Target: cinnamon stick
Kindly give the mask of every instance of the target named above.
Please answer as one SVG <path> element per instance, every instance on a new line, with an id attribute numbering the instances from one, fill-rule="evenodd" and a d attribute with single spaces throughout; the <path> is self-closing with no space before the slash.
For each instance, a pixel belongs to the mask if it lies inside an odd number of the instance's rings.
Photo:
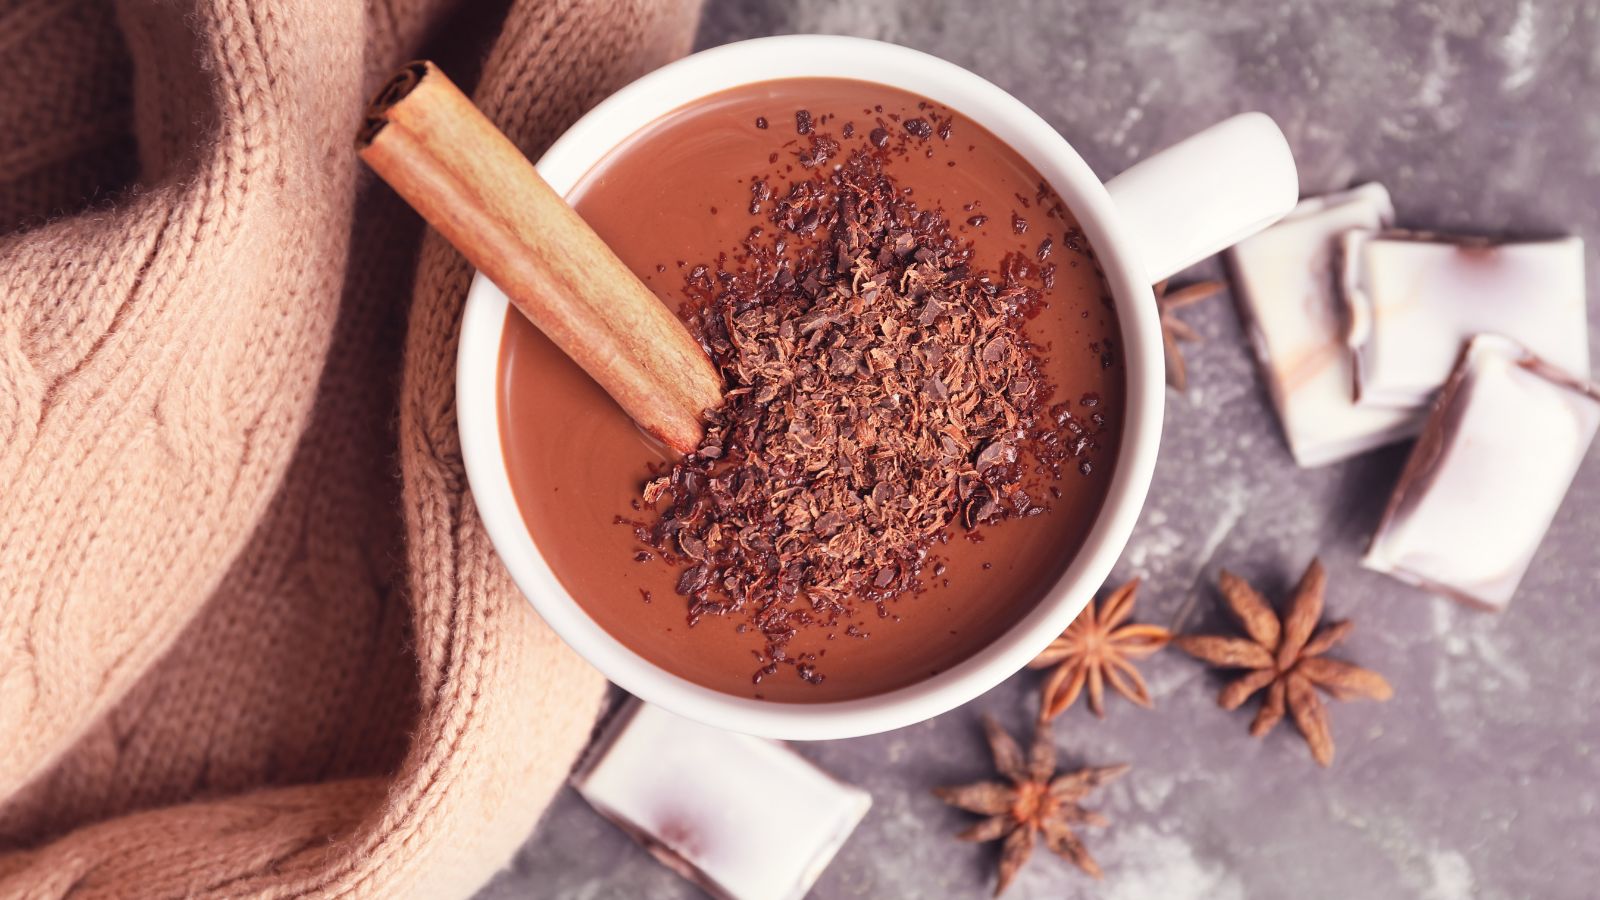
<path id="1" fill-rule="evenodd" d="M 431 62 L 419 61 L 404 66 L 374 99 L 356 142 L 360 156 L 440 233 L 507 295 L 513 305 L 587 372 L 646 431 L 682 454 L 695 450 L 702 436 L 701 413 L 722 404 L 722 383 L 707 357 L 675 315 L 644 285 L 540 175 L 516 146 Z"/>

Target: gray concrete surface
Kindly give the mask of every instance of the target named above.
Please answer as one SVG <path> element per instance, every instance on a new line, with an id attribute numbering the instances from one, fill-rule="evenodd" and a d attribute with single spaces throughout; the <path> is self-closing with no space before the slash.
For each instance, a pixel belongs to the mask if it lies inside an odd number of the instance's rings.
<path id="1" fill-rule="evenodd" d="M 1144 665 L 1159 708 L 1150 714 L 1117 700 L 1103 724 L 1078 707 L 1059 721 L 1059 741 L 1069 762 L 1132 762 L 1134 771 L 1099 799 L 1113 827 L 1086 837 L 1107 873 L 1098 885 L 1046 853 L 1029 865 L 1007 896 L 1014 898 L 1580 898 L 1600 892 L 1600 634 L 1592 624 L 1600 603 L 1600 450 L 1591 453 L 1509 612 L 1500 617 L 1471 611 L 1359 568 L 1355 563 L 1405 455 L 1396 447 L 1323 470 L 1299 471 L 1290 461 L 1230 305 L 1223 300 L 1186 316 L 1208 340 L 1188 353 L 1194 383 L 1188 396 L 1171 395 L 1161 460 L 1147 508 L 1116 575 L 1146 577 L 1142 617 L 1186 629 L 1214 620 L 1216 568 L 1225 565 L 1276 591 L 1289 585 L 1314 553 L 1331 567 L 1330 613 L 1358 620 L 1344 655 L 1386 674 L 1398 691 L 1390 704 L 1335 704 L 1331 714 L 1340 757 L 1332 771 L 1319 771 L 1288 727 L 1257 743 L 1245 734 L 1250 714 L 1215 708 L 1216 677 L 1174 651 Z M 1273 114 L 1291 137 L 1307 194 L 1375 178 L 1387 183 L 1405 225 L 1502 233 L 1578 232 L 1589 241 L 1591 343 L 1600 339 L 1600 6 L 1581 0 L 1190 2 L 1103 0 L 1088 3 L 711 0 L 700 35 L 703 46 L 780 31 L 851 33 L 909 44 L 968 66 L 1021 97 L 1070 138 L 1099 173 L 1110 176 L 1145 154 L 1235 111 L 1257 108 Z M 985 711 L 1022 730 L 1031 716 L 1038 676 L 1024 672 L 975 702 L 928 723 L 872 738 L 801 746 L 801 753 L 874 794 L 875 807 L 816 887 L 813 897 L 979 897 L 991 889 L 995 851 L 951 840 L 971 819 L 934 801 L 928 787 L 982 778 L 989 770 L 976 720 Z M 481 894 L 485 898 L 680 898 L 698 894 L 565 791 L 509 868 Z"/>

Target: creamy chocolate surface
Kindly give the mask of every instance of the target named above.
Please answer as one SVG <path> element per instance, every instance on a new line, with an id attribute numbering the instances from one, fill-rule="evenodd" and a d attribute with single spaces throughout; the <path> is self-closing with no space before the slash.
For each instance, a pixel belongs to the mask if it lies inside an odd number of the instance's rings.
<path id="1" fill-rule="evenodd" d="M 641 655 L 688 679 L 729 693 L 792 702 L 839 700 L 875 694 L 911 683 L 959 662 L 998 636 L 1038 601 L 1076 551 L 1101 506 L 1119 441 L 1124 394 L 1120 331 L 1093 258 L 1069 215 L 1017 153 L 959 114 L 896 89 L 842 80 L 805 79 L 746 86 L 694 104 L 655 122 L 599 163 L 571 195 L 579 212 L 661 299 L 676 309 L 697 266 L 723 266 L 753 229 L 769 223 L 751 210 L 752 184 L 762 179 L 777 193 L 816 172 L 802 163 L 816 133 L 833 137 L 844 154 L 859 148 L 882 154 L 885 168 L 924 210 L 939 211 L 974 249 L 973 268 L 998 272 L 1007 254 L 1021 255 L 1049 273 L 1042 281 L 1042 308 L 1026 323 L 1027 336 L 1044 354 L 1052 401 L 1097 431 L 1092 445 L 1054 480 L 1042 475 L 1034 494 L 1049 507 L 1044 514 L 969 530 L 955 522 L 919 590 L 878 605 L 859 604 L 850 620 L 804 629 L 792 640 L 793 652 L 812 654 L 822 683 L 808 683 L 786 667 L 755 682 L 765 642 L 735 616 L 702 618 L 690 627 L 685 599 L 675 591 L 682 565 L 666 562 L 621 521 L 651 518 L 640 489 L 669 462 L 593 382 L 515 311 L 509 312 L 500 358 L 502 438 L 514 492 L 531 534 L 561 581 L 598 623 Z"/>

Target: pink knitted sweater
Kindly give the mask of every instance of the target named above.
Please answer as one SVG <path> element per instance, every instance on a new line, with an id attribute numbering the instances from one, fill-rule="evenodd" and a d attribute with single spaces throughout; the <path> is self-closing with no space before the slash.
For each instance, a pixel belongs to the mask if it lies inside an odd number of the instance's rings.
<path id="1" fill-rule="evenodd" d="M 491 550 L 465 485 L 455 427 L 452 361 L 469 268 L 359 165 L 351 143 L 367 95 L 393 66 L 413 55 L 434 55 L 524 149 L 535 154 L 578 114 L 625 81 L 687 50 L 696 11 L 682 0 L 308 0 L 0 0 L 0 784 L 0 897 L 248 895 L 464 896 L 483 882 L 525 837 L 587 735 L 603 682 L 552 636 L 517 593 Z"/>

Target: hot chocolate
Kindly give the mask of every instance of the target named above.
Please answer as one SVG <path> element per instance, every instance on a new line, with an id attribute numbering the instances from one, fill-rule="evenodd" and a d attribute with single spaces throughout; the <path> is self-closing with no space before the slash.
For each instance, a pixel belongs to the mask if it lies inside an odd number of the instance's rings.
<path id="1" fill-rule="evenodd" d="M 571 196 L 582 216 L 662 299 L 685 315 L 729 381 L 730 402 L 699 453 L 679 462 L 652 445 L 595 384 L 514 311 L 500 351 L 502 439 L 511 483 L 530 532 L 557 576 L 597 622 L 640 655 L 692 681 L 727 692 L 782 701 L 838 700 L 881 693 L 952 666 L 991 641 L 1034 605 L 1075 553 L 1101 507 L 1119 444 L 1124 388 L 1118 325 L 1093 257 L 1067 210 L 1014 150 L 954 112 L 902 91 L 860 82 L 808 78 L 751 85 L 708 98 L 650 125 L 596 166 Z M 717 478 L 731 499 L 743 465 L 770 471 L 773 433 L 800 449 L 777 461 L 786 478 L 740 500 L 714 504 L 690 495 Z M 763 541 L 782 536 L 783 552 Z"/>

